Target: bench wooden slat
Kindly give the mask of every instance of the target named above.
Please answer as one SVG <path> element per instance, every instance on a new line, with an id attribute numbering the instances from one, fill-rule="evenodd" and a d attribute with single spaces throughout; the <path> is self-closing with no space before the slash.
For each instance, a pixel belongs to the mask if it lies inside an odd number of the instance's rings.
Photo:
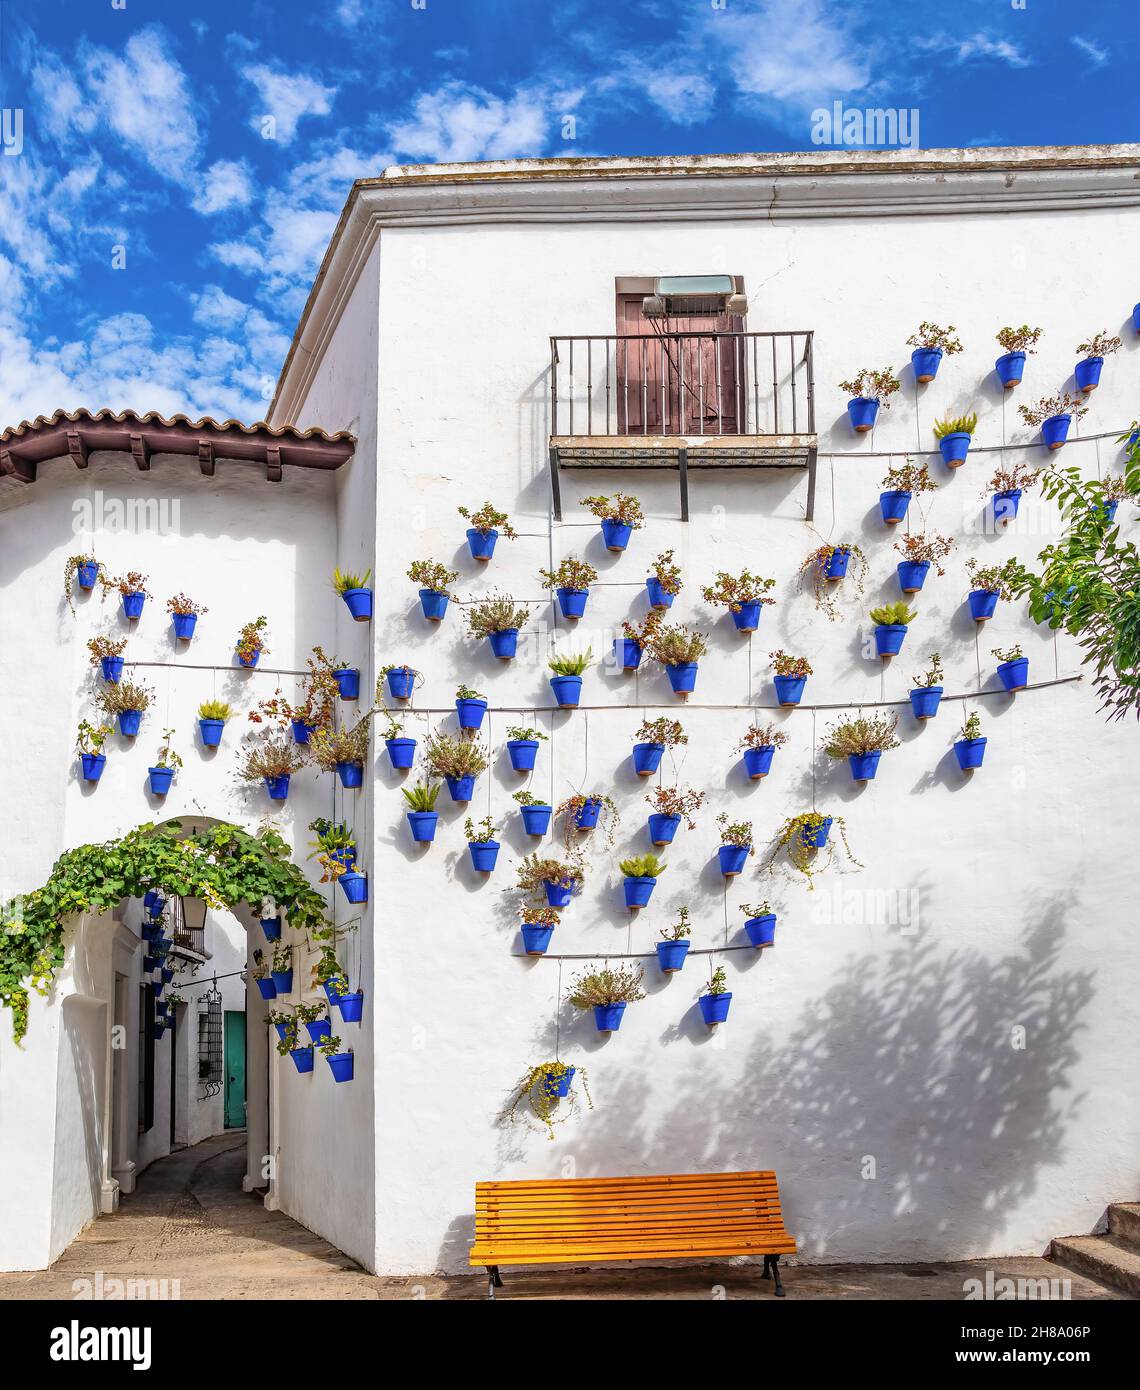
<path id="1" fill-rule="evenodd" d="M 776 1186 L 776 1174 L 771 1171 L 712 1174 L 647 1175 L 607 1178 L 544 1179 L 478 1181 L 475 1186 L 477 1192 L 544 1190 L 555 1188 L 580 1191 L 595 1188 L 606 1190 L 622 1187 L 636 1187 L 649 1186 L 658 1190 L 677 1185 L 696 1187 L 722 1187 L 726 1185 L 746 1185 L 752 1187 L 766 1183 L 772 1187 Z"/>

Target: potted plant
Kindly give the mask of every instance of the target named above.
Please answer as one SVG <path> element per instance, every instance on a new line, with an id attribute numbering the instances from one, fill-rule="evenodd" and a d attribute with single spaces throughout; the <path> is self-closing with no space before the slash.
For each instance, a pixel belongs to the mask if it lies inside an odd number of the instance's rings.
<path id="1" fill-rule="evenodd" d="M 277 1050 L 283 1055 L 289 1048 L 282 1049 L 282 1045 L 296 1040 L 296 1019 L 294 1014 L 276 1010 L 270 1010 L 265 1013 L 265 1021 L 274 1027 L 279 1039 Z"/>
<path id="2" fill-rule="evenodd" d="M 570 1003 L 580 1010 L 593 1009 L 597 1031 L 610 1032 L 619 1029 L 627 1003 L 644 999 L 644 991 L 640 988 L 644 973 L 640 967 L 621 967 L 584 972 L 571 982 L 568 997 Z"/>
<path id="3" fill-rule="evenodd" d="M 679 721 L 663 717 L 644 721 L 634 735 L 633 762 L 635 772 L 641 776 L 649 776 L 658 770 L 665 749 L 686 745 L 689 741 Z"/>
<path id="4" fill-rule="evenodd" d="M 417 560 L 412 563 L 406 576 L 419 587 L 419 596 L 424 617 L 430 621 L 439 622 L 444 617 L 451 594 L 450 586 L 458 577 L 458 571 L 451 570 L 441 563 L 433 560 Z"/>
<path id="5" fill-rule="evenodd" d="M 168 792 L 176 771 L 183 766 L 182 758 L 172 749 L 173 729 L 165 729 L 163 733 L 163 739 L 158 752 L 155 765 L 148 769 L 148 774 L 151 794 L 164 797 Z"/>
<path id="6" fill-rule="evenodd" d="M 1024 656 L 1020 645 L 1015 645 L 1007 650 L 996 648 L 991 653 L 999 659 L 997 672 L 1004 688 L 1011 693 L 1026 688 L 1028 683 L 1028 658 Z"/>
<path id="7" fill-rule="evenodd" d="M 530 620 L 529 608 L 524 605 L 516 605 L 512 597 L 493 594 L 467 608 L 466 616 L 470 632 L 475 637 L 488 639 L 493 653 L 498 659 L 511 660 L 516 654 L 519 631 Z"/>
<path id="8" fill-rule="evenodd" d="M 319 1044 L 331 1035 L 331 1023 L 329 1019 L 327 1003 L 302 1004 L 296 1006 L 294 1017 L 297 1023 L 304 1025 L 312 1043 Z"/>
<path id="9" fill-rule="evenodd" d="M 1019 328 L 1003 327 L 996 335 L 996 340 L 1004 350 L 1003 355 L 996 360 L 995 369 L 1004 388 L 1009 390 L 1021 383 L 1027 354 L 1036 353 L 1036 344 L 1042 335 L 1043 329 L 1023 325 Z"/>
<path id="10" fill-rule="evenodd" d="M 647 803 L 654 809 L 648 819 L 648 831 L 652 843 L 659 847 L 672 842 L 683 819 L 690 830 L 696 829 L 694 817 L 705 801 L 705 794 L 691 789 L 657 786 L 645 797 Z"/>
<path id="11" fill-rule="evenodd" d="M 76 747 L 80 760 L 83 780 L 97 783 L 105 767 L 106 757 L 102 750 L 112 730 L 110 725 L 103 723 L 95 726 L 85 719 L 78 724 Z"/>
<path id="12" fill-rule="evenodd" d="M 939 576 L 944 576 L 945 572 L 940 562 L 953 550 L 954 542 L 952 538 L 935 533 L 930 535 L 921 532 L 903 535 L 900 541 L 895 542 L 894 549 L 905 557 L 896 567 L 900 587 L 904 593 L 913 593 L 921 590 L 932 564 Z"/>
<path id="13" fill-rule="evenodd" d="M 699 996 L 698 1003 L 705 1023 L 710 1027 L 726 1021 L 731 1003 L 732 995 L 727 986 L 725 970 L 719 966 L 712 974 L 704 992 Z"/>
<path id="14" fill-rule="evenodd" d="M 263 615 L 242 626 L 234 649 L 239 662 L 246 669 L 256 666 L 261 655 L 270 652 L 264 637 L 268 625 L 267 618 Z"/>
<path id="15" fill-rule="evenodd" d="M 120 596 L 124 616 L 129 620 L 135 620 L 141 617 L 146 598 L 151 596 L 145 586 L 148 576 L 142 572 L 130 571 L 126 575 L 113 578 L 101 573 L 99 577 L 104 599 L 110 591 L 116 591 Z"/>
<path id="16" fill-rule="evenodd" d="M 735 751 L 743 753 L 743 760 L 746 771 L 751 780 L 760 780 L 769 773 L 775 750 L 788 741 L 788 736 L 770 724 L 764 727 L 752 725 L 737 746 Z"/>
<path id="17" fill-rule="evenodd" d="M 775 600 L 766 596 L 768 590 L 774 586 L 776 581 L 756 576 L 746 570 L 735 576 L 723 571 L 718 572 L 715 583 L 705 586 L 700 592 L 707 603 L 728 608 L 738 631 L 750 633 L 757 629 L 763 605 L 774 604 Z"/>
<path id="18" fill-rule="evenodd" d="M 944 689 L 942 683 L 944 675 L 939 652 L 934 652 L 930 659 L 930 664 L 925 674 L 914 676 L 914 686 L 909 693 L 913 714 L 916 719 L 924 721 L 934 717 L 937 713 Z"/>
<path id="19" fill-rule="evenodd" d="M 890 396 L 900 389 L 900 383 L 889 368 L 878 370 L 862 368 L 853 379 L 839 383 L 839 389 L 850 397 L 847 407 L 849 418 L 855 432 L 864 433 L 873 430 L 880 407 L 890 409 Z"/>
<path id="20" fill-rule="evenodd" d="M 613 652 L 615 664 L 623 671 L 634 671 L 640 667 L 643 652 L 651 646 L 653 636 L 660 624 L 660 614 L 653 610 L 640 625 L 625 621 L 621 623 L 622 636 L 613 640 Z"/>
<path id="21" fill-rule="evenodd" d="M 246 783 L 263 782 L 270 800 L 283 802 L 288 796 L 291 775 L 304 765 L 304 754 L 291 741 L 279 735 L 267 735 L 245 749 L 237 774 L 239 780 Z"/>
<path id="22" fill-rule="evenodd" d="M 315 833 L 315 839 L 309 842 L 311 851 L 309 858 L 317 858 L 323 868 L 321 883 L 333 881 L 346 871 L 354 867 L 356 860 L 356 842 L 354 833 L 344 822 L 334 822 L 322 816 L 310 822 L 308 828 Z"/>
<path id="23" fill-rule="evenodd" d="M 268 966 L 263 960 L 261 951 L 254 951 L 254 963 L 251 967 L 250 973 L 256 985 L 263 1000 L 274 1000 L 277 996 L 277 991 Z"/>
<path id="24" fill-rule="evenodd" d="M 598 574 L 594 566 L 571 556 L 562 560 L 555 571 L 540 569 L 539 574 L 543 588 L 556 592 L 562 616 L 567 619 L 579 619 L 584 613 L 590 585 L 597 580 Z"/>
<path id="25" fill-rule="evenodd" d="M 750 944 L 757 949 L 762 949 L 773 945 L 776 925 L 776 918 L 767 900 L 758 905 L 742 905 L 740 909 L 745 917 L 744 928 Z"/>
<path id="26" fill-rule="evenodd" d="M 402 726 L 389 714 L 386 728 L 382 734 L 393 770 L 408 770 L 413 766 L 416 743 L 415 739 L 406 735 Z"/>
<path id="27" fill-rule="evenodd" d="M 323 990 L 330 1004 L 335 1004 L 348 991 L 348 981 L 341 969 L 336 954 L 335 943 L 326 943 L 319 946 L 319 956 L 313 967 L 313 976 L 316 986 Z"/>
<path id="28" fill-rule="evenodd" d="M 517 772 L 526 772 L 533 771 L 540 741 L 546 741 L 547 736 L 537 729 L 526 726 L 509 726 L 507 730 L 508 740 L 506 745 L 512 768 Z"/>
<path id="29" fill-rule="evenodd" d="M 142 715 L 153 701 L 153 691 L 141 683 L 123 681 L 105 687 L 97 697 L 97 704 L 109 720 L 116 717 L 120 734 L 125 737 L 135 737 L 139 733 Z"/>
<path id="30" fill-rule="evenodd" d="M 769 654 L 775 670 L 774 683 L 777 700 L 781 706 L 795 706 L 801 702 L 807 678 L 814 670 L 806 658 L 790 655 L 779 649 Z"/>
<path id="31" fill-rule="evenodd" d="M 500 844 L 495 837 L 497 828 L 491 817 L 487 816 L 476 824 L 470 817 L 466 818 L 464 828 L 472 865 L 475 871 L 488 874 L 494 870 L 500 848 Z"/>
<path id="32" fill-rule="evenodd" d="M 174 633 L 176 640 L 190 641 L 194 634 L 198 617 L 209 611 L 206 607 L 197 603 L 184 594 L 180 593 L 169 598 L 166 603 L 166 610 L 171 614 Z"/>
<path id="33" fill-rule="evenodd" d="M 660 930 L 661 940 L 655 944 L 660 968 L 664 974 L 676 973 L 682 969 L 689 951 L 691 931 L 688 906 L 682 906 L 679 910 L 678 920 L 670 926 Z"/>
<path id="34" fill-rule="evenodd" d="M 334 1001 L 341 1014 L 341 1021 L 345 1023 L 358 1023 L 362 1020 L 363 990 L 350 991 L 346 989 L 338 994 Z"/>
<path id="35" fill-rule="evenodd" d="M 282 940 L 282 919 L 280 913 L 276 912 L 272 903 L 263 903 L 259 912 L 259 923 L 267 942 L 276 942 Z"/>
<path id="36" fill-rule="evenodd" d="M 1012 557 L 999 566 L 979 566 L 976 560 L 971 558 L 966 561 L 966 568 L 970 578 L 970 590 L 968 594 L 968 603 L 971 616 L 979 625 L 993 616 L 999 597 L 1009 601 L 1013 595 L 1013 584 L 1023 570 L 1017 560 Z"/>
<path id="37" fill-rule="evenodd" d="M 936 491 L 937 485 L 930 475 L 927 464 L 917 464 L 908 458 L 902 465 L 889 468 L 880 485 L 885 490 L 880 493 L 880 507 L 882 518 L 887 525 L 894 525 L 904 520 L 913 495 Z"/>
<path id="38" fill-rule="evenodd" d="M 100 562 L 91 553 L 82 553 L 71 556 L 66 560 L 63 587 L 65 597 L 71 611 L 75 613 L 72 588 L 73 582 L 77 582 L 80 589 L 90 593 L 99 577 L 102 567 Z"/>
<path id="39" fill-rule="evenodd" d="M 743 870 L 748 858 L 753 852 L 753 831 L 751 822 L 733 822 L 726 812 L 717 815 L 717 823 L 720 827 L 722 843 L 718 852 L 719 863 L 722 874 L 727 878 L 735 877 Z"/>
<path id="40" fill-rule="evenodd" d="M 875 632 L 876 648 L 879 656 L 886 657 L 899 653 L 908 627 L 917 614 L 906 603 L 901 601 L 876 607 L 870 610 L 870 618 L 876 625 Z"/>
<path id="41" fill-rule="evenodd" d="M 536 853 L 524 857 L 517 869 L 517 883 L 519 888 L 533 896 L 544 892 L 548 906 L 558 909 L 568 906 L 575 891 L 579 889 L 584 879 L 584 873 L 581 865 L 575 862 L 564 862 L 554 858 L 542 858 Z"/>
<path id="42" fill-rule="evenodd" d="M 834 760 L 847 759 L 853 780 L 863 782 L 874 779 L 882 752 L 898 747 L 900 742 L 895 736 L 898 723 L 897 716 L 861 716 L 851 720 L 839 720 L 826 734 L 823 745 L 825 753 Z"/>
<path id="43" fill-rule="evenodd" d="M 1099 382 L 1105 357 L 1114 354 L 1122 347 L 1121 337 L 1108 335 L 1105 330 L 1092 336 L 1090 340 L 1077 346 L 1076 352 L 1083 355 L 1076 365 L 1074 372 L 1077 388 L 1086 395 L 1095 389 Z"/>
<path id="44" fill-rule="evenodd" d="M 548 661 L 548 667 L 553 674 L 549 682 L 559 708 L 576 708 L 579 702 L 582 685 L 582 675 L 592 658 L 592 647 L 583 653 L 555 656 Z"/>
<path id="45" fill-rule="evenodd" d="M 620 819 L 615 803 L 609 796 L 601 792 L 594 791 L 587 794 L 575 794 L 561 802 L 555 810 L 555 816 L 562 820 L 564 845 L 569 849 L 573 840 L 580 834 L 594 830 L 601 824 L 604 830 L 607 847 L 611 847 Z"/>
<path id="46" fill-rule="evenodd" d="M 802 590 L 805 579 L 811 577 L 816 607 L 824 612 L 830 622 L 839 618 L 835 585 L 846 577 L 853 557 L 856 563 L 853 578 L 858 593 L 862 595 L 867 568 L 867 561 L 861 547 L 851 541 L 834 545 L 826 542 L 812 550 L 801 563 L 799 571 L 799 584 Z"/>
<path id="47" fill-rule="evenodd" d="M 459 727 L 462 730 L 474 732 L 480 728 L 488 706 L 488 698 L 465 684 L 461 684 L 456 691 L 455 702 Z"/>
<path id="48" fill-rule="evenodd" d="M 519 805 L 525 833 L 538 837 L 544 835 L 548 829 L 553 812 L 553 808 L 550 804 L 535 797 L 529 792 L 522 791 L 514 793 L 513 798 Z"/>
<path id="49" fill-rule="evenodd" d="M 586 507 L 600 520 L 604 542 L 608 551 L 617 553 L 626 550 L 633 530 L 641 528 L 645 520 L 641 505 L 635 497 L 619 492 L 612 497 L 604 496 L 584 497 L 579 504 Z"/>
<path id="50" fill-rule="evenodd" d="M 409 808 L 407 818 L 414 842 L 427 843 L 434 840 L 439 817 L 434 808 L 442 783 L 418 783 L 410 788 L 400 788 Z"/>
<path id="51" fill-rule="evenodd" d="M 1036 485 L 1040 472 L 1020 463 L 1016 463 L 1009 467 L 999 466 L 991 477 L 989 490 L 992 494 L 992 508 L 995 525 L 1004 526 L 1017 516 L 1019 503 L 1024 491 L 1031 489 Z"/>
<path id="52" fill-rule="evenodd" d="M 508 514 L 499 511 L 489 502 L 485 502 L 481 508 L 473 512 L 462 506 L 457 509 L 458 513 L 471 523 L 466 533 L 469 549 L 473 559 L 487 562 L 492 556 L 500 533 L 512 540 L 517 539 L 517 533 L 510 523 Z"/>
<path id="53" fill-rule="evenodd" d="M 521 931 L 525 953 L 530 956 L 542 956 L 548 948 L 553 931 L 560 921 L 560 914 L 550 907 L 534 906 L 525 906 L 520 909 Z"/>
<path id="54" fill-rule="evenodd" d="M 1117 475 L 1109 475 L 1102 480 L 1101 485 L 1102 501 L 1100 505 L 1105 518 L 1110 523 L 1114 521 L 1120 502 L 1126 500 L 1140 506 L 1140 498 L 1130 486 L 1127 478 Z"/>
<path id="55" fill-rule="evenodd" d="M 335 1081 L 339 1083 L 350 1082 L 354 1077 L 354 1060 L 352 1050 L 341 1052 L 341 1041 L 337 1035 L 330 1035 L 320 1045 L 320 1051 L 325 1056 Z"/>
<path id="56" fill-rule="evenodd" d="M 367 903 L 368 899 L 368 884 L 367 875 L 354 868 L 347 868 L 336 876 L 336 881 L 350 904 L 359 905 Z"/>
<path id="57" fill-rule="evenodd" d="M 953 745 L 959 766 L 962 771 L 971 771 L 981 766 L 983 762 L 987 738 L 981 735 L 980 715 L 974 712 L 965 719 L 959 738 Z"/>
<path id="58" fill-rule="evenodd" d="M 925 320 L 907 341 L 907 345 L 912 347 L 911 361 L 916 380 L 920 383 L 927 383 L 935 378 L 943 355 L 953 355 L 963 350 L 962 343 L 954 336 L 955 326 L 951 324 L 946 329 Z"/>
<path id="59" fill-rule="evenodd" d="M 830 863 L 835 848 L 828 838 L 833 825 L 838 825 L 844 850 L 849 861 L 857 867 L 864 867 L 852 856 L 846 835 L 846 825 L 843 817 L 827 815 L 815 810 L 787 818 L 775 836 L 772 851 L 764 866 L 765 873 L 771 873 L 780 851 L 786 849 L 789 862 L 806 879 L 809 891 L 814 891 L 814 876 L 819 870 L 813 856 L 817 850 L 826 849 L 828 853 L 826 863 Z"/>
<path id="60" fill-rule="evenodd" d="M 683 587 L 680 567 L 673 562 L 674 550 L 670 549 L 658 555 L 650 567 L 646 585 L 649 603 L 652 610 L 664 611 L 671 607 L 674 599 Z"/>
<path id="61" fill-rule="evenodd" d="M 516 1122 L 519 1107 L 525 1103 L 538 1121 L 546 1128 L 549 1141 L 554 1139 L 553 1124 L 563 1122 L 575 1113 L 577 1097 L 571 1087 L 576 1075 L 580 1077 L 587 1103 L 592 1108 L 585 1068 L 580 1065 L 574 1066 L 555 1060 L 545 1062 L 528 1068 L 521 1082 L 514 1092 L 508 1116 L 511 1122 Z M 556 1113 L 562 1100 L 569 1100 L 566 1113 L 558 1117 Z"/>
<path id="62" fill-rule="evenodd" d="M 370 714 L 349 728 L 332 729 L 324 728 L 315 729 L 309 741 L 312 759 L 323 772 L 336 772 L 343 788 L 356 789 L 363 786 L 364 765 L 369 756 Z"/>
<path id="63" fill-rule="evenodd" d="M 705 634 L 688 629 L 685 625 L 664 626 L 654 633 L 651 640 L 650 653 L 653 658 L 664 666 L 672 689 L 681 699 L 685 699 L 695 688 L 699 660 L 708 650 Z"/>
<path id="64" fill-rule="evenodd" d="M 342 598 L 354 621 L 367 622 L 373 617 L 373 591 L 367 586 L 372 573 L 370 569 L 361 574 L 353 572 L 342 572 L 338 566 L 334 570 L 332 583 L 335 592 Z"/>
<path id="65" fill-rule="evenodd" d="M 1042 441 L 1050 450 L 1060 449 L 1066 441 L 1073 417 L 1080 419 L 1087 411 L 1088 407 L 1083 402 L 1083 398 L 1062 392 L 1052 396 L 1043 398 L 1033 406 L 1020 405 L 1017 411 L 1026 425 L 1040 428 Z"/>
<path id="66" fill-rule="evenodd" d="M 101 635 L 88 639 L 87 646 L 91 656 L 91 664 L 100 666 L 102 676 L 105 681 L 116 684 L 122 676 L 124 665 L 123 653 L 127 644 L 127 639 L 114 639 Z"/>
<path id="67" fill-rule="evenodd" d="M 966 459 L 970 443 L 977 424 L 977 412 L 957 417 L 948 417 L 933 424 L 933 432 L 939 446 L 943 462 L 952 469 L 960 466 Z"/>

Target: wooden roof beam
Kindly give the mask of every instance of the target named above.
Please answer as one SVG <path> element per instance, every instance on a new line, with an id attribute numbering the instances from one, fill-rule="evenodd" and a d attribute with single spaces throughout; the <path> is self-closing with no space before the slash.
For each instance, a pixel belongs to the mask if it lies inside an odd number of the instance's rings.
<path id="1" fill-rule="evenodd" d="M 86 469 L 89 465 L 89 449 L 86 442 L 78 431 L 67 431 L 67 437 L 68 449 L 70 457 L 77 468 Z"/>
<path id="2" fill-rule="evenodd" d="M 145 438 L 140 433 L 129 433 L 130 449 L 136 465 L 139 471 L 149 471 L 151 464 L 151 452 L 150 447 Z"/>
<path id="3" fill-rule="evenodd" d="M 215 449 L 212 441 L 199 439 L 197 448 L 200 471 L 205 476 L 214 476 L 216 465 Z"/>
<path id="4" fill-rule="evenodd" d="M 25 484 L 33 483 L 36 478 L 37 465 L 33 462 L 15 457 L 9 449 L 0 449 L 0 473 L 12 477 Z"/>

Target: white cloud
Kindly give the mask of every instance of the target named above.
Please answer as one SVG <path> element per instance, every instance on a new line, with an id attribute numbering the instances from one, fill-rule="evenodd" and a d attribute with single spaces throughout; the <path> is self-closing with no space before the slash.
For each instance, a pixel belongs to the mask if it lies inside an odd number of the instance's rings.
<path id="1" fill-rule="evenodd" d="M 253 189 L 248 166 L 242 161 L 218 160 L 203 175 L 204 182 L 193 200 L 193 206 L 198 212 L 208 215 L 237 206 L 247 206 L 253 197 Z"/>
<path id="2" fill-rule="evenodd" d="M 325 115 L 331 111 L 331 101 L 338 89 L 327 87 L 303 74 L 293 74 L 260 63 L 242 68 L 242 74 L 257 90 L 264 108 L 250 119 L 252 127 L 258 131 L 264 114 L 272 115 L 276 124 L 275 138 L 281 143 L 289 144 L 295 136 L 299 121 L 305 117 Z"/>
<path id="3" fill-rule="evenodd" d="M 726 11 L 711 14 L 705 22 L 704 39 L 717 50 L 716 68 L 729 73 L 743 96 L 774 102 L 800 104 L 821 99 L 832 99 L 864 88 L 870 80 L 866 49 L 852 41 L 851 31 L 833 8 L 817 0 L 764 0 L 763 5 L 748 9 L 730 6 Z"/>
<path id="4" fill-rule="evenodd" d="M 410 119 L 390 125 L 388 131 L 394 150 L 415 160 L 438 162 L 461 162 L 537 155 L 545 148 L 548 119 L 544 103 L 535 92 L 518 91 L 508 102 L 478 87 L 450 82 L 434 91 L 421 93 L 414 101 Z"/>
<path id="5" fill-rule="evenodd" d="M 1093 41 L 1078 35 L 1071 35 L 1071 43 L 1090 60 L 1091 67 L 1100 67 L 1107 63 L 1110 55 L 1108 50 L 1098 45 Z"/>
<path id="6" fill-rule="evenodd" d="M 923 53 L 945 55 L 959 65 L 986 59 L 1002 62 L 1011 68 L 1020 69 L 1031 65 L 1032 60 L 1023 53 L 1017 45 L 983 32 L 978 32 L 966 37 L 954 36 L 941 32 L 926 38 L 914 39 L 914 48 Z"/>

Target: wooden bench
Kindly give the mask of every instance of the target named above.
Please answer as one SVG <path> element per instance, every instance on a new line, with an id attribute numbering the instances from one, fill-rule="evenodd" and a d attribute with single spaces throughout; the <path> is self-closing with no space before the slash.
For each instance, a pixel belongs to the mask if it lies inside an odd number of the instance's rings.
<path id="1" fill-rule="evenodd" d="M 501 1285 L 501 1265 L 585 1264 L 618 1260 L 691 1259 L 743 1255 L 764 1256 L 763 1278 L 773 1277 L 776 1296 L 784 1296 L 778 1268 L 779 1255 L 796 1253 L 795 1240 L 784 1228 L 775 1173 L 768 1171 L 549 1180 L 476 1182 L 476 1233 L 469 1263 L 487 1267 L 489 1299 Z"/>

